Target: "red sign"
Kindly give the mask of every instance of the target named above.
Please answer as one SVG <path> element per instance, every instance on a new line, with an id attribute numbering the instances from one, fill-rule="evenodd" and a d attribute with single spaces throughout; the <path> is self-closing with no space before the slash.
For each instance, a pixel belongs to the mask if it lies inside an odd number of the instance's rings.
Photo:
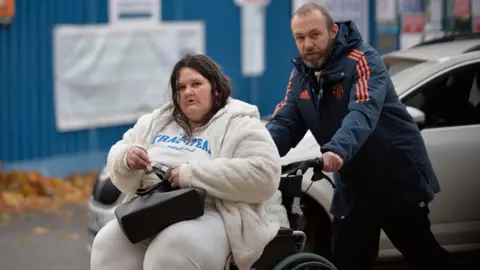
<path id="1" fill-rule="evenodd" d="M 11 23 L 13 17 L 15 12 L 15 4 L 14 0 L 0 0 L 0 24 L 7 24 Z"/>
<path id="2" fill-rule="evenodd" d="M 473 32 L 480 33 L 480 16 L 475 16 L 474 18 L 473 16 L 472 23 L 473 25 L 472 26 Z"/>
<path id="3" fill-rule="evenodd" d="M 402 17 L 402 33 L 423 33 L 424 29 L 424 23 L 425 19 L 423 13 L 416 13 L 414 14 L 403 14 Z"/>
<path id="4" fill-rule="evenodd" d="M 470 14 L 470 0 L 455 0 L 454 5 L 454 15 L 457 17 L 469 16 Z"/>

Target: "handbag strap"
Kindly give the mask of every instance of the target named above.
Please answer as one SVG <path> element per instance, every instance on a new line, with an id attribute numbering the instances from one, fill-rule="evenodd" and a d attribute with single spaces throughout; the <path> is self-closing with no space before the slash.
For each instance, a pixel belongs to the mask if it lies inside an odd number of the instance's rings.
<path id="1" fill-rule="evenodd" d="M 159 163 L 154 165 L 149 169 L 146 169 L 145 172 L 147 174 L 155 173 L 157 176 L 161 181 L 153 185 L 146 188 L 143 188 L 137 189 L 136 194 L 140 196 L 144 196 L 150 194 L 161 186 L 162 186 L 168 191 L 174 190 L 174 188 L 173 188 L 168 180 L 170 174 L 172 170 L 172 168 L 163 164 Z"/>
<path id="2" fill-rule="evenodd" d="M 146 188 L 141 188 L 136 190 L 136 195 L 140 196 L 144 196 L 150 194 L 159 187 L 163 184 L 164 186 L 165 184 L 164 182 L 168 183 L 169 186 L 171 184 L 167 181 L 162 181 Z"/>

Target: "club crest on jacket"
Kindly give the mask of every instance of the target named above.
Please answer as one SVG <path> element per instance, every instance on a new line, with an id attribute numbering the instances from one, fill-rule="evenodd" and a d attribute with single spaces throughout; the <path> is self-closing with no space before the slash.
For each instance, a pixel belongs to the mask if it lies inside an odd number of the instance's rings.
<path id="1" fill-rule="evenodd" d="M 337 84 L 332 87 L 332 92 L 335 97 L 339 100 L 342 100 L 344 96 L 344 92 L 343 88 L 341 84 Z"/>

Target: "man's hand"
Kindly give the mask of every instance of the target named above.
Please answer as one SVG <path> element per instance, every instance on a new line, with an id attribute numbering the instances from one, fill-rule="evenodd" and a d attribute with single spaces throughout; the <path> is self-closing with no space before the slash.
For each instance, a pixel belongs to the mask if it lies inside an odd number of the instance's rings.
<path id="1" fill-rule="evenodd" d="M 324 164 L 323 166 L 323 170 L 326 172 L 338 172 L 341 168 L 343 166 L 343 162 L 342 158 L 338 155 L 332 152 L 327 152 L 322 154 Z"/>
<path id="2" fill-rule="evenodd" d="M 174 166 L 170 173 L 169 176 L 168 180 L 172 187 L 176 188 L 180 188 L 179 178 L 180 170 L 180 165 Z"/>
<path id="3" fill-rule="evenodd" d="M 127 164 L 130 169 L 139 170 L 143 169 L 150 165 L 152 163 L 151 162 L 146 152 L 142 149 L 138 147 L 134 147 L 128 151 L 126 159 L 127 160 Z"/>

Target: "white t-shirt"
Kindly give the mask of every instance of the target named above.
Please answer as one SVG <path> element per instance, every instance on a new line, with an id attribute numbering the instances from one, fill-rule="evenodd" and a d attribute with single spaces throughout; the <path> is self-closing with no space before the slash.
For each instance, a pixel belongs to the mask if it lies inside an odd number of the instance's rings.
<path id="1" fill-rule="evenodd" d="M 203 137 L 204 128 L 199 129 L 194 135 L 194 137 L 187 143 L 188 139 L 184 134 L 183 129 L 174 121 L 169 124 L 157 135 L 153 139 L 150 146 L 147 151 L 152 164 L 161 163 L 173 167 L 173 166 L 187 163 L 191 160 L 203 160 L 212 158 L 208 138 Z"/>
<path id="2" fill-rule="evenodd" d="M 185 164 L 193 160 L 206 160 L 211 159 L 211 151 L 208 139 L 209 138 L 203 137 L 206 126 L 199 128 L 194 134 L 193 138 L 187 143 L 188 139 L 184 134 L 184 130 L 174 121 L 173 121 L 164 128 L 159 134 L 154 137 L 149 148 L 147 149 L 148 155 L 153 165 L 156 163 L 161 163 L 171 167 L 178 165 Z M 205 202 L 205 206 L 214 206 L 211 197 L 207 196 Z"/>

